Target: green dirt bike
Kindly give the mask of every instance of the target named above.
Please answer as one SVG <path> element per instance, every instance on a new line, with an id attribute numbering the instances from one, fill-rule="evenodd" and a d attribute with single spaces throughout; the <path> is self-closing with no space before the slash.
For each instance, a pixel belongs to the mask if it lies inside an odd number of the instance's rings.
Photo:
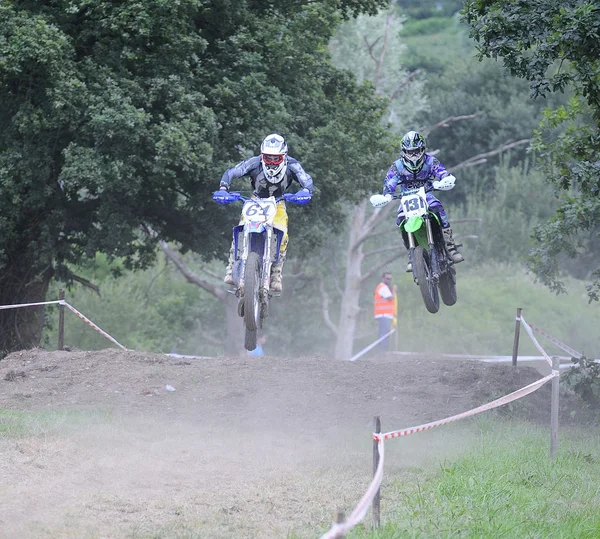
<path id="1" fill-rule="evenodd" d="M 419 287 L 425 306 L 430 313 L 437 313 L 439 309 L 439 295 L 441 295 L 443 303 L 448 306 L 454 305 L 457 300 L 456 285 L 456 271 L 452 259 L 447 250 L 442 231 L 442 227 L 439 215 L 429 209 L 426 196 L 425 186 L 405 192 L 399 196 L 385 195 L 373 195 L 370 200 L 374 207 L 382 207 L 394 199 L 399 199 L 403 209 L 405 217 L 399 226 L 405 246 L 409 249 L 410 259 L 414 281 Z"/>

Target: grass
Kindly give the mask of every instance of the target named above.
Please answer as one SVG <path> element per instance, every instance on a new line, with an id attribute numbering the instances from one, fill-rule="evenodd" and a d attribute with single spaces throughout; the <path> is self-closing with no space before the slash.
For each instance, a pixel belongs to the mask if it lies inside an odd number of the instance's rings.
<path id="1" fill-rule="evenodd" d="M 580 431 L 563 431 L 560 438 L 558 458 L 553 463 L 549 458 L 549 430 L 490 419 L 477 421 L 471 449 L 462 456 L 406 483 L 402 478 L 384 479 L 382 510 L 386 515 L 379 530 L 370 532 L 365 525 L 351 533 L 347 537 L 380 539 L 405 538 L 583 538 L 600 538 L 600 436 Z"/>
<path id="2" fill-rule="evenodd" d="M 25 411 L 0 409 L 0 439 L 18 439 L 28 437 L 42 437 L 61 432 L 69 431 L 85 425 L 105 422 L 111 418 L 111 412 L 96 410 L 87 411 L 77 410 L 59 410 Z"/>

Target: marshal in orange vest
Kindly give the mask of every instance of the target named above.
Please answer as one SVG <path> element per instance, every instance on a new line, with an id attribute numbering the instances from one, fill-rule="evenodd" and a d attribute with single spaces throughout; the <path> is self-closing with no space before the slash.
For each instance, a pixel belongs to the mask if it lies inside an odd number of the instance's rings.
<path id="1" fill-rule="evenodd" d="M 379 317 L 384 316 L 388 318 L 394 318 L 396 311 L 395 299 L 393 295 L 385 299 L 381 294 L 383 288 L 387 288 L 391 292 L 388 286 L 384 283 L 379 283 L 375 290 L 374 297 L 374 317 Z"/>

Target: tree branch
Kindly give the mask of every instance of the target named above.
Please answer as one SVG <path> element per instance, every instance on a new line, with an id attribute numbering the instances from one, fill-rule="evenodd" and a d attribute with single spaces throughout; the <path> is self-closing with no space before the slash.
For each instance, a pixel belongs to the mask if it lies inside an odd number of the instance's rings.
<path id="1" fill-rule="evenodd" d="M 486 162 L 488 157 L 494 156 L 507 150 L 530 142 L 533 139 L 522 139 L 522 140 L 506 143 L 495 149 L 490 151 L 478 154 L 449 168 L 448 171 L 451 172 L 465 168 L 478 165 Z"/>
<path id="2" fill-rule="evenodd" d="M 223 288 L 218 287 L 196 275 L 181 259 L 178 253 L 174 250 L 164 241 L 160 239 L 159 245 L 169 260 L 173 262 L 177 268 L 183 275 L 187 281 L 200 287 L 206 290 L 222 301 L 226 301 L 227 293 Z"/>
<path id="3" fill-rule="evenodd" d="M 361 277 L 360 282 L 363 283 L 373 275 L 379 271 L 387 265 L 394 261 L 401 256 L 404 251 L 401 251 L 398 246 L 398 251 L 395 255 L 384 262 L 373 268 Z"/>
<path id="4" fill-rule="evenodd" d="M 338 334 L 338 329 L 332 321 L 330 317 L 329 310 L 329 296 L 326 292 L 322 276 L 319 280 L 320 291 L 322 296 L 323 304 L 322 302 L 323 313 L 323 317 L 326 324 L 329 329 L 337 336 Z"/>
<path id="5" fill-rule="evenodd" d="M 433 131 L 441 127 L 447 127 L 451 124 L 457 121 L 474 118 L 482 115 L 482 112 L 476 112 L 476 113 L 464 115 L 451 116 L 431 126 L 427 127 L 423 127 L 419 129 L 420 132 L 426 136 L 427 136 Z"/>
<path id="6" fill-rule="evenodd" d="M 394 90 L 390 96 L 391 101 L 395 100 L 399 93 L 401 89 L 408 85 L 422 70 L 419 68 L 410 73 L 409 74 Z"/>
<path id="7" fill-rule="evenodd" d="M 379 234 L 378 232 L 374 232 L 373 230 L 383 219 L 389 215 L 390 211 L 394 206 L 391 203 L 386 206 L 382 208 L 376 208 L 373 214 L 369 217 L 365 223 L 364 229 L 366 232 L 359 236 L 352 247 L 352 248 L 356 248 L 366 240 Z"/>
<path id="8" fill-rule="evenodd" d="M 77 282 L 90 289 L 94 291 L 99 297 L 100 295 L 100 290 L 99 286 L 96 285 L 90 281 L 80 276 L 75 274 L 71 274 L 71 277 L 73 281 Z"/>
<path id="9" fill-rule="evenodd" d="M 373 50 L 375 46 L 381 38 L 381 36 L 374 40 L 372 44 L 369 43 L 366 36 L 363 36 L 363 39 L 367 47 L 370 56 L 376 64 L 378 61 L 374 54 Z"/>

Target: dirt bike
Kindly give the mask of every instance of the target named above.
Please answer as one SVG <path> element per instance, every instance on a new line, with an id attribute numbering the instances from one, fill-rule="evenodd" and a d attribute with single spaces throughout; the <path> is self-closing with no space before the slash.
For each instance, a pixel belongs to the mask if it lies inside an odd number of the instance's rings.
<path id="1" fill-rule="evenodd" d="M 439 215 L 429 209 L 426 196 L 425 187 L 409 190 L 400 195 L 373 195 L 370 202 L 376 207 L 384 206 L 393 199 L 399 199 L 404 212 L 405 217 L 399 225 L 405 246 L 409 249 L 409 254 L 414 281 L 419 287 L 425 306 L 430 313 L 437 313 L 439 309 L 439 301 L 438 288 L 444 304 L 448 306 L 453 306 L 457 302 L 456 283 L 456 271 L 451 257 L 447 250 L 443 235 L 442 226 Z"/>
<path id="2" fill-rule="evenodd" d="M 255 349 L 257 344 L 257 330 L 262 329 L 264 320 L 268 315 L 268 307 L 271 297 L 281 295 L 270 291 L 271 266 L 279 261 L 284 232 L 273 225 L 278 202 L 282 200 L 301 205 L 306 204 L 312 197 L 306 190 L 295 193 L 286 193 L 281 197 L 273 197 L 263 198 L 242 196 L 239 192 L 229 192 L 222 190 L 213 193 L 213 200 L 221 204 L 227 204 L 238 201 L 243 202 L 241 223 L 233 228 L 234 254 L 234 263 L 232 271 L 235 288 L 232 292 L 238 297 L 238 314 L 243 318 L 245 327 L 245 348 L 250 351 Z"/>

